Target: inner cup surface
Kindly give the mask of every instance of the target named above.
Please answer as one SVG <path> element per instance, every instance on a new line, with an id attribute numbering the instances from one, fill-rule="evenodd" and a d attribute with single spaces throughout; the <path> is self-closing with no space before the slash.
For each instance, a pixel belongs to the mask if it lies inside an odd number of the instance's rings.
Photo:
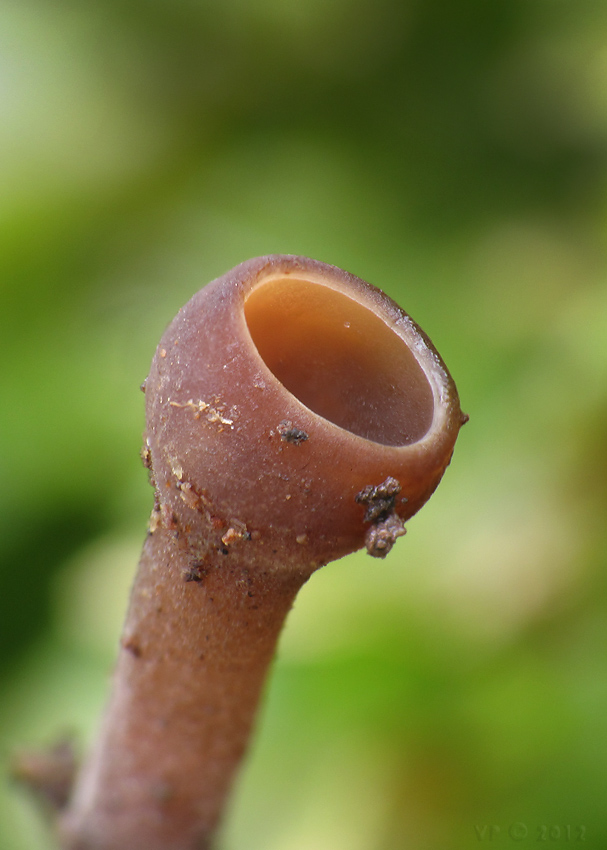
<path id="1" fill-rule="evenodd" d="M 274 279 L 260 285 L 251 292 L 245 303 L 245 317 L 251 337 L 264 362 L 280 382 L 309 409 L 340 427 L 369 440 L 389 446 L 408 445 L 420 439 L 428 432 L 433 419 L 434 403 L 431 386 L 423 370 L 406 344 L 384 321 L 368 308 L 338 291 L 314 282 L 290 278 Z"/>

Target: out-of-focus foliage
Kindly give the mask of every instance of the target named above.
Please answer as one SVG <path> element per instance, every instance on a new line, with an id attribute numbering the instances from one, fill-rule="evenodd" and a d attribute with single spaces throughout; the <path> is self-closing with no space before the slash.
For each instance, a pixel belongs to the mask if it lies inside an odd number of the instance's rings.
<path id="1" fill-rule="evenodd" d="M 197 288 L 243 259 L 268 252 L 302 253 L 340 265 L 384 288 L 430 333 L 457 380 L 464 408 L 471 415 L 442 486 L 385 563 L 357 555 L 320 571 L 305 588 L 288 622 L 255 744 L 224 828 L 224 850 L 461 850 L 489 840 L 607 845 L 607 641 L 606 532 L 607 302 L 605 237 L 607 185 L 607 4 L 598 0 L 225 0 L 99 0 L 4 0 L 0 8 L 0 559 L 0 745 L 5 756 L 21 745 L 46 744 L 68 728 L 90 741 L 99 716 L 152 494 L 137 458 L 144 409 L 138 389 L 163 326 Z M 0 796 L 0 846 L 5 850 L 47 850 L 50 841 L 22 793 L 3 780 Z"/>

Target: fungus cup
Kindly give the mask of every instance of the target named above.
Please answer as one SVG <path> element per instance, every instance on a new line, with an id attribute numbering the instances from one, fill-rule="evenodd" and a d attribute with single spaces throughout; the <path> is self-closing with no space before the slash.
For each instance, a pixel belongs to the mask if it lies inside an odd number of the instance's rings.
<path id="1" fill-rule="evenodd" d="M 451 458 L 458 431 L 465 420 L 452 379 L 430 341 L 400 307 L 378 289 L 337 268 L 307 258 L 276 255 L 247 261 L 203 289 L 184 306 L 161 338 L 145 385 L 147 430 L 142 454 L 155 489 L 155 502 L 126 621 L 111 699 L 97 744 L 80 773 L 59 827 L 64 847 L 79 850 L 196 850 L 209 847 L 249 736 L 259 697 L 283 621 L 301 585 L 323 564 L 365 546 L 371 555 L 383 557 L 404 530 L 403 524 L 431 496 Z"/>

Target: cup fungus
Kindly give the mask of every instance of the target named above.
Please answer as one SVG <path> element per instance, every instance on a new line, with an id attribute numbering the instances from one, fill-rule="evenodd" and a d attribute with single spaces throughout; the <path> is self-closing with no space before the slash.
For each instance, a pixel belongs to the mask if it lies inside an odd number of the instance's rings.
<path id="1" fill-rule="evenodd" d="M 300 587 L 321 565 L 365 546 L 371 555 L 383 557 L 404 530 L 403 524 L 432 494 L 450 460 L 463 416 L 453 381 L 430 341 L 406 313 L 380 290 L 335 267 L 301 257 L 276 255 L 247 261 L 201 290 L 181 309 L 160 340 L 145 386 L 147 427 L 143 453 L 155 490 L 155 502 L 125 625 L 111 699 L 97 745 L 79 775 L 61 824 L 64 846 L 76 850 L 196 850 L 209 847 L 249 736 L 259 697 L 283 621 Z"/>

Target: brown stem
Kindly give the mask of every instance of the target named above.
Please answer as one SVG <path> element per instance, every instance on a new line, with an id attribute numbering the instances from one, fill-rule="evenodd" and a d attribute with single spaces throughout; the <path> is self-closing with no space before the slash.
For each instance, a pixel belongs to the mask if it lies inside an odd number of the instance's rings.
<path id="1" fill-rule="evenodd" d="M 174 532 L 159 526 L 146 540 L 133 593 L 115 677 L 115 686 L 98 747 L 82 776 L 64 829 L 74 837 L 67 845 L 79 848 L 127 848 L 131 850 L 200 850 L 209 846 L 235 770 L 244 752 L 258 699 L 283 621 L 299 588 L 310 572 L 277 570 L 246 552 L 248 541 L 242 541 L 224 562 L 200 572 Z"/>
<path id="2" fill-rule="evenodd" d="M 463 416 L 453 381 L 429 340 L 397 305 L 375 288 L 341 270 L 305 258 L 276 256 L 247 261 L 197 294 L 176 317 L 159 344 L 146 385 L 147 432 L 143 455 L 155 485 L 156 501 L 128 613 L 112 696 L 98 743 L 80 775 L 60 826 L 65 847 L 76 850 L 200 850 L 209 846 L 249 736 L 258 700 L 282 624 L 299 588 L 320 565 L 366 545 L 369 553 L 382 558 L 404 531 L 403 524 L 431 495 L 449 462 Z"/>

